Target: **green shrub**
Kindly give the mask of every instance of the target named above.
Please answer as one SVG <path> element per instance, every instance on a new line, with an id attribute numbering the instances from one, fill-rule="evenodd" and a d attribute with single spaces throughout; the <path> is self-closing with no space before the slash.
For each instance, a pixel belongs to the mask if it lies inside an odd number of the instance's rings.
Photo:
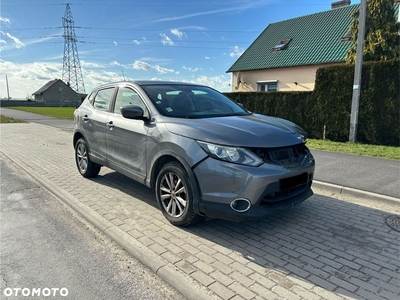
<path id="1" fill-rule="evenodd" d="M 348 141 L 349 133 L 354 73 L 354 65 L 339 65 L 318 69 L 316 76 L 315 88 L 313 92 L 256 92 L 226 93 L 226 95 L 235 101 L 243 104 L 249 110 L 257 113 L 284 118 L 292 121 L 304 128 L 311 138 L 322 139 L 324 127 L 326 125 L 326 138 L 333 141 L 343 142 Z M 369 62 L 363 64 L 359 108 L 357 139 L 360 143 L 400 146 L 400 97 L 399 88 L 400 60 L 381 62 Z"/>

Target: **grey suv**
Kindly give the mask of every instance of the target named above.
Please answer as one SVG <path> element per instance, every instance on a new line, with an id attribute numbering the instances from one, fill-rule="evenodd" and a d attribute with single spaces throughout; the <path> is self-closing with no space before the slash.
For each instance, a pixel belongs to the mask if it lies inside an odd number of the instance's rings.
<path id="1" fill-rule="evenodd" d="M 158 204 L 163 214 L 172 224 L 183 226 L 191 224 L 201 217 L 216 218 L 236 221 L 263 216 L 269 213 L 291 207 L 303 201 L 312 195 L 311 187 L 315 165 L 313 156 L 305 145 L 306 133 L 298 126 L 286 120 L 252 113 L 210 87 L 186 83 L 154 81 L 127 81 L 103 85 L 93 90 L 74 113 L 75 125 L 73 139 L 77 167 L 81 175 L 87 178 L 97 176 L 102 165 L 110 168 L 154 189 Z"/>

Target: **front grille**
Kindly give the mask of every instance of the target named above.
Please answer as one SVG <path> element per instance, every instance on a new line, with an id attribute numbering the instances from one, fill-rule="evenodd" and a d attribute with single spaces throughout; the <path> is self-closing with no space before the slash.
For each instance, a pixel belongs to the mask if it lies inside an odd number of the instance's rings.
<path id="1" fill-rule="evenodd" d="M 305 160 L 309 156 L 309 151 L 304 142 L 296 145 L 286 147 L 272 148 L 250 148 L 250 150 L 260 157 L 265 163 L 276 164 L 280 165 L 286 168 L 292 168 L 300 166 Z"/>

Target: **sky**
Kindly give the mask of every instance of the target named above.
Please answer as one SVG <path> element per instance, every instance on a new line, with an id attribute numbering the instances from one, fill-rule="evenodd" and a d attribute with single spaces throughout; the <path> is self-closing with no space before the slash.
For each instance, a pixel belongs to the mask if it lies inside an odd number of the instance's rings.
<path id="1" fill-rule="evenodd" d="M 222 92 L 231 91 L 231 73 L 225 73 L 238 58 L 264 30 L 268 24 L 323 11 L 330 9 L 333 0 L 206 0 L 199 1 L 189 0 L 150 0 L 146 1 L 126 0 L 75 0 L 69 3 L 75 27 L 76 43 L 86 94 L 93 88 L 104 83 L 123 80 L 170 80 L 205 84 Z M 66 11 L 66 0 L 0 0 L 0 98 L 7 97 L 6 79 L 7 77 L 10 97 L 26 99 L 49 81 L 57 78 L 62 79 L 64 51 L 64 32 L 62 20 Z M 351 4 L 359 3 L 359 0 L 352 0 Z"/>

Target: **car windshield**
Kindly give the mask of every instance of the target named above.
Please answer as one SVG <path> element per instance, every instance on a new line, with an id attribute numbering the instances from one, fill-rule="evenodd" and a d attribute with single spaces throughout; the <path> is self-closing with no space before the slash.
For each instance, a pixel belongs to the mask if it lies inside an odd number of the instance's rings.
<path id="1" fill-rule="evenodd" d="M 247 115 L 249 112 L 224 95 L 211 88 L 203 86 L 170 84 L 162 84 L 158 85 L 147 85 L 142 87 L 158 110 L 163 115 L 171 117 L 188 118 L 196 118 L 219 117 L 237 115 Z"/>

